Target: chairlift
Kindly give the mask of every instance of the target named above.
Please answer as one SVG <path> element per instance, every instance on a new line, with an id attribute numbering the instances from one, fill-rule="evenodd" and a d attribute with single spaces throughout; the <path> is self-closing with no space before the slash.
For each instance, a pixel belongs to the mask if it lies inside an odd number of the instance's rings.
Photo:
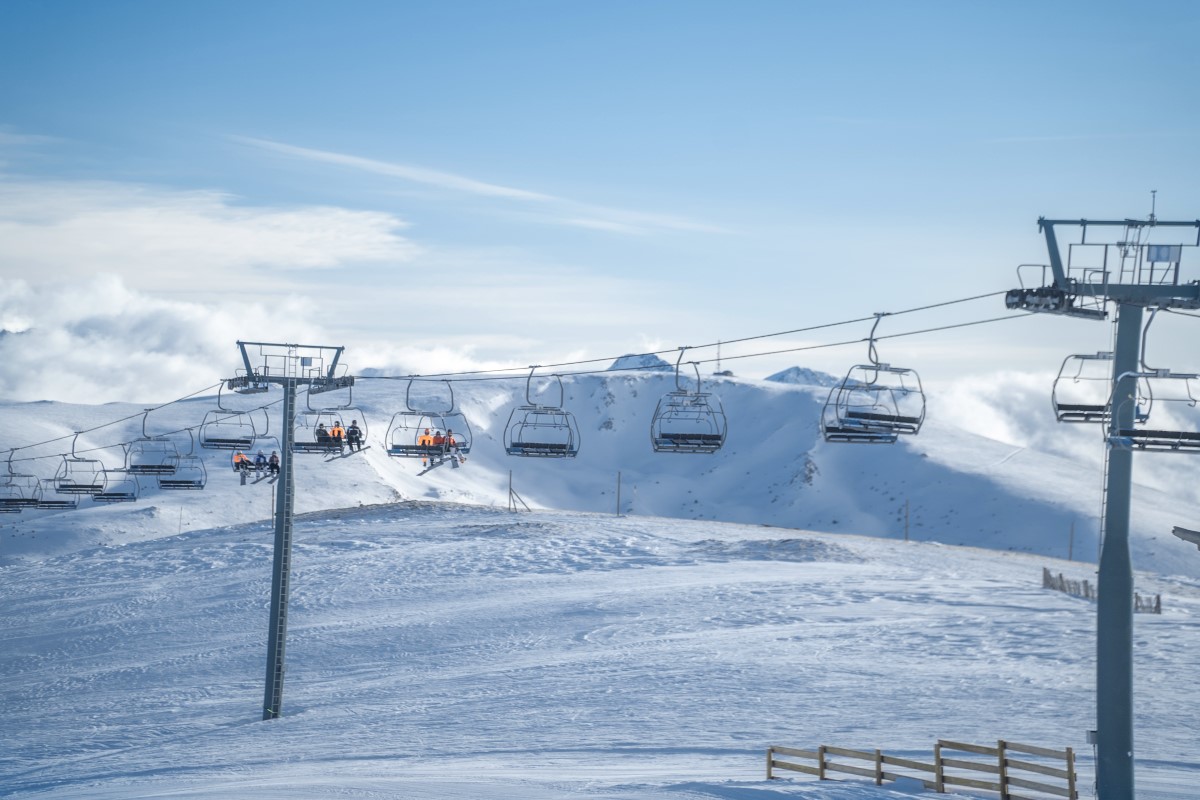
<path id="1" fill-rule="evenodd" d="M 159 475 L 171 475 L 174 471 L 178 450 L 172 440 L 164 436 L 150 436 L 145 428 L 150 408 L 143 414 L 142 437 L 132 441 L 127 449 L 126 462 L 126 470 L 132 474 Z"/>
<path id="2" fill-rule="evenodd" d="M 103 491 L 105 484 L 104 474 L 105 470 L 102 462 L 96 459 L 82 458 L 76 454 L 76 444 L 79 433 L 77 432 L 72 442 L 71 456 L 64 456 L 53 481 L 56 492 L 60 494 L 85 494 L 94 495 Z"/>
<path id="3" fill-rule="evenodd" d="M 224 450 L 243 450 L 249 447 L 257 434 L 251 411 L 239 411 L 223 407 L 221 403 L 221 392 L 226 382 L 222 382 L 217 395 L 217 409 L 206 413 L 199 430 L 199 443 L 202 448 Z"/>
<path id="4" fill-rule="evenodd" d="M 1146 427 L 1121 428 L 1118 424 L 1123 416 L 1119 406 L 1110 427 L 1107 440 L 1113 448 L 1183 453 L 1200 453 L 1200 373 L 1175 373 L 1168 369 L 1148 367 L 1146 363 L 1145 354 L 1147 334 L 1158 308 L 1153 308 L 1143 330 L 1140 371 L 1120 375 L 1114 386 L 1122 379 L 1133 377 L 1154 398 L 1153 419 L 1143 417 Z M 1137 402 L 1142 398 L 1139 390 Z M 1139 421 L 1135 410 L 1135 423 Z"/>
<path id="5" fill-rule="evenodd" d="M 41 483 L 40 494 L 36 506 L 37 509 L 53 510 L 70 510 L 78 507 L 78 495 L 70 495 L 64 498 L 58 497 L 48 497 L 45 492 L 48 481 L 42 480 Z M 51 490 L 54 488 L 52 481 L 49 481 Z"/>
<path id="6" fill-rule="evenodd" d="M 335 427 L 348 428 L 349 423 L 357 421 L 362 432 L 362 439 L 365 443 L 367 436 L 366 418 L 361 410 L 352 404 L 352 385 L 349 389 L 351 394 L 346 405 L 314 409 L 311 405 L 311 392 L 306 395 L 307 410 L 296 414 L 293 441 L 293 452 L 325 454 L 342 452 L 347 443 L 344 437 L 339 441 L 333 438 L 327 433 Z"/>
<path id="7" fill-rule="evenodd" d="M 158 489 L 163 490 L 200 490 L 205 488 L 207 480 L 207 472 L 203 459 L 195 453 L 195 437 L 189 427 L 190 446 L 189 451 L 185 454 L 176 453 L 171 459 L 171 472 L 158 475 Z"/>
<path id="8" fill-rule="evenodd" d="M 1094 354 L 1074 354 L 1066 357 L 1053 384 L 1051 399 L 1057 421 L 1071 423 L 1109 422 L 1111 418 L 1109 400 L 1111 393 L 1113 352 L 1099 352 Z M 1141 423 L 1147 419 L 1152 401 L 1151 388 L 1143 381 L 1138 381 L 1138 401 L 1135 412 L 1135 421 Z"/>
<path id="9" fill-rule="evenodd" d="M 385 440 L 388 456 L 440 460 L 454 450 L 464 455 L 469 453 L 472 445 L 472 432 L 465 415 L 456 410 L 452 384 L 444 380 L 448 391 L 448 407 L 444 410 L 430 410 L 426 408 L 414 408 L 411 393 L 414 380 L 410 380 L 406 390 L 405 411 L 395 413 L 390 421 Z"/>
<path id="10" fill-rule="evenodd" d="M 1200 375 L 1176 373 L 1164 369 L 1127 374 L 1121 377 L 1136 377 L 1139 383 L 1153 393 L 1154 401 L 1153 420 L 1135 416 L 1135 423 L 1145 422 L 1145 427 L 1115 428 L 1109 430 L 1108 441 L 1114 448 L 1170 452 L 1200 452 L 1200 410 L 1196 407 L 1200 396 Z M 1189 418 L 1192 423 L 1183 424 Z"/>
<path id="11" fill-rule="evenodd" d="M 7 466 L 7 472 L 0 484 L 0 513 L 17 513 L 26 508 L 35 508 L 41 497 L 42 489 L 40 481 L 36 476 L 13 472 L 12 461 L 13 451 L 10 450 Z"/>
<path id="12" fill-rule="evenodd" d="M 681 453 L 699 453 L 710 454 L 720 449 L 724 443 L 727 430 L 727 420 L 719 399 L 714 394 L 701 392 L 701 381 L 697 362 L 690 362 L 696 371 L 696 391 L 690 391 L 681 383 L 680 369 L 685 348 L 681 348 L 675 374 L 676 389 L 663 396 L 656 407 L 651 425 L 651 440 L 654 452 Z"/>
<path id="13" fill-rule="evenodd" d="M 576 457 L 580 442 L 579 430 L 574 415 L 562 408 L 565 398 L 565 391 L 560 376 L 553 375 L 560 391 L 559 405 L 541 405 L 533 401 L 531 394 L 531 385 L 536 366 L 531 368 L 526 387 L 526 403 L 512 411 L 504 432 L 504 445 L 507 454 L 515 456 L 558 458 Z"/>
<path id="14" fill-rule="evenodd" d="M 92 501 L 100 503 L 108 503 L 131 502 L 138 500 L 140 493 L 140 487 L 136 474 L 122 469 L 118 470 L 103 470 L 104 485 L 101 492 L 92 494 Z"/>
<path id="15" fill-rule="evenodd" d="M 918 374 L 912 369 L 891 366 L 878 360 L 875 344 L 875 330 L 884 314 L 878 312 L 869 338 L 868 353 L 871 364 L 853 366 L 842 381 L 832 387 L 822 411 L 821 428 L 826 442 L 894 444 L 900 435 L 914 435 L 919 432 L 925 413 L 925 398 Z"/>

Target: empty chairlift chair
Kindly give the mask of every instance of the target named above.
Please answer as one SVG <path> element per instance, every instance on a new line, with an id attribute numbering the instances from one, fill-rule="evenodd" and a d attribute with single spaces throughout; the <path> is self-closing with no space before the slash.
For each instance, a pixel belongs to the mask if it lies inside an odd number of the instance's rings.
<path id="1" fill-rule="evenodd" d="M 412 395 L 413 381 L 410 380 L 406 393 L 406 410 L 394 414 L 389 424 L 385 439 L 388 456 L 400 458 L 419 458 L 436 461 L 445 458 L 453 451 L 465 456 L 470 452 L 472 444 L 472 432 L 465 415 L 456 410 L 452 385 L 447 381 L 440 381 L 446 384 L 448 396 L 444 403 L 436 403 L 426 399 L 418 402 L 419 408 L 415 407 Z M 430 406 L 445 405 L 445 410 L 429 410 Z M 436 441 L 440 433 L 442 441 Z"/>
<path id="2" fill-rule="evenodd" d="M 241 411 L 225 408 L 221 403 L 221 388 L 217 398 L 218 408 L 206 413 L 199 430 L 199 443 L 203 449 L 230 450 L 246 450 L 252 445 L 257 434 L 256 428 L 250 411 Z"/>
<path id="3" fill-rule="evenodd" d="M 131 442 L 127 450 L 126 461 L 126 471 L 132 474 L 143 475 L 169 475 L 174 472 L 178 451 L 173 441 L 165 436 L 150 436 L 146 429 L 146 422 L 150 409 L 147 409 L 143 417 L 143 436 Z"/>
<path id="4" fill-rule="evenodd" d="M 1113 356 L 1112 352 L 1099 352 L 1095 354 L 1074 354 L 1066 357 L 1053 384 L 1051 399 L 1057 421 L 1071 423 L 1107 422 L 1110 418 L 1109 398 L 1111 391 Z"/>
<path id="5" fill-rule="evenodd" d="M 40 481 L 36 476 L 18 473 L 14 472 L 12 465 L 12 451 L 10 451 L 7 467 L 7 473 L 0 482 L 0 513 L 18 513 L 27 508 L 36 508 L 42 496 L 42 489 Z"/>
<path id="6" fill-rule="evenodd" d="M 103 470 L 104 487 L 101 492 L 90 495 L 93 501 L 100 503 L 109 503 L 132 502 L 138 500 L 140 493 L 140 487 L 136 475 L 123 470 Z"/>
<path id="7" fill-rule="evenodd" d="M 526 387 L 526 403 L 512 411 L 504 433 L 504 444 L 507 455 L 527 457 L 565 458 L 576 457 L 580 443 L 579 429 L 574 416 L 562 407 L 565 399 L 565 391 L 560 376 L 553 375 L 559 389 L 559 405 L 542 405 L 533 401 L 531 393 L 531 383 L 535 366 L 531 371 Z"/>
<path id="8" fill-rule="evenodd" d="M 192 434 L 192 430 L 188 429 L 191 440 L 191 446 L 186 454 L 177 453 L 172 458 L 171 465 L 173 469 L 168 473 L 157 475 L 158 488 L 162 490 L 201 490 L 205 488 L 207 480 L 207 472 L 203 459 L 194 452 L 195 438 Z"/>
<path id="9" fill-rule="evenodd" d="M 1136 379 L 1137 387 L 1131 399 L 1128 394 L 1117 402 L 1109 401 L 1115 410 L 1108 431 L 1108 443 L 1115 448 L 1184 453 L 1200 453 L 1200 373 L 1177 373 L 1167 369 L 1147 367 L 1145 359 L 1145 348 L 1148 331 L 1158 309 L 1152 309 L 1143 332 L 1140 372 L 1123 374 L 1116 388 L 1128 393 L 1128 379 Z M 1149 414 L 1142 414 L 1140 410 L 1147 396 L 1153 397 L 1153 407 Z M 1131 416 L 1135 424 L 1132 428 L 1124 424 Z M 1132 403 L 1137 404 L 1130 414 L 1128 406 Z M 1140 423 L 1144 423 L 1144 427 L 1136 427 Z"/>
<path id="10" fill-rule="evenodd" d="M 678 453 L 714 453 L 724 445 L 727 429 L 727 419 L 719 399 L 714 395 L 701 391 L 701 382 L 697 363 L 691 362 L 696 371 L 696 388 L 694 392 L 688 390 L 681 381 L 680 370 L 684 349 L 682 347 L 675 374 L 676 389 L 660 399 L 651 422 L 651 442 L 655 452 Z"/>
<path id="11" fill-rule="evenodd" d="M 72 442 L 72 451 L 70 456 L 64 456 L 53 481 L 55 492 L 59 494 L 77 495 L 82 494 L 94 495 L 103 491 L 105 486 L 104 467 L 100 460 L 80 457 L 76 452 L 78 432 Z"/>
<path id="12" fill-rule="evenodd" d="M 869 342 L 869 356 L 871 364 L 853 366 L 844 379 L 832 388 L 822 411 L 821 428 L 825 441 L 853 443 L 894 443 L 900 435 L 914 435 L 918 433 L 925 417 L 925 398 L 919 377 L 914 370 L 879 362 L 874 343 L 875 330 L 883 314 L 877 314 Z"/>

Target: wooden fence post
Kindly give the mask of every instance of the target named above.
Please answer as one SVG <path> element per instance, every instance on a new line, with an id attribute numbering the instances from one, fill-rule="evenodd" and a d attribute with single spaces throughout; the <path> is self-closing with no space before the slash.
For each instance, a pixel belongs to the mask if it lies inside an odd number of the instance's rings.
<path id="1" fill-rule="evenodd" d="M 819 780 L 826 780 L 826 756 L 825 758 L 826 749 L 826 745 L 820 745 L 817 750 L 818 756 L 818 774 Z"/>
<path id="2" fill-rule="evenodd" d="M 939 793 L 944 793 L 944 767 L 941 749 L 941 743 L 940 741 L 935 744 L 934 752 L 935 770 L 935 791 Z"/>
<path id="3" fill-rule="evenodd" d="M 999 776 L 1000 796 L 1001 800 L 1009 800 L 1006 749 L 1006 742 L 1003 740 L 998 740 L 997 745 L 997 752 L 999 772 Z"/>
<path id="4" fill-rule="evenodd" d="M 772 770 L 772 765 L 774 748 L 772 747 L 767 748 L 766 779 L 769 781 L 773 779 Z"/>
<path id="5" fill-rule="evenodd" d="M 1076 788 L 1075 762 L 1073 749 L 1069 747 L 1066 750 L 1066 758 L 1068 789 L 1068 796 L 1069 800 L 1078 800 L 1078 796 Z"/>
<path id="6" fill-rule="evenodd" d="M 883 779 L 883 762 L 882 751 L 879 749 L 875 749 L 875 783 L 877 786 L 882 785 Z"/>

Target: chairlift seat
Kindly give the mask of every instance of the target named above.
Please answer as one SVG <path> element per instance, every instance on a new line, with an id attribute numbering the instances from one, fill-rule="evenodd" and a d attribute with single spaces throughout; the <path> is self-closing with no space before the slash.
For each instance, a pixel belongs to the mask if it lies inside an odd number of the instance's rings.
<path id="1" fill-rule="evenodd" d="M 199 478 L 160 477 L 158 481 L 158 487 L 163 490 L 200 490 L 205 488 L 205 481 Z"/>
<path id="2" fill-rule="evenodd" d="M 333 452 L 341 452 L 343 449 L 343 445 L 337 442 L 332 440 L 328 441 L 294 441 L 292 445 L 293 452 L 297 453 L 316 454 L 327 454 Z"/>
<path id="3" fill-rule="evenodd" d="M 92 495 L 93 502 L 106 503 L 131 502 L 138 500 L 137 495 L 131 491 L 113 490 L 115 491 L 104 491 Z"/>
<path id="4" fill-rule="evenodd" d="M 205 436 L 201 434 L 201 447 L 209 449 L 234 450 L 245 450 L 250 448 L 253 444 L 255 438 L 253 435 L 233 437 L 223 437 Z"/>
<path id="5" fill-rule="evenodd" d="M 881 423 L 887 426 L 906 427 L 918 426 L 921 421 L 918 417 L 872 412 L 868 412 L 851 409 L 847 409 L 844 414 L 845 418 L 850 419 Z"/>
<path id="6" fill-rule="evenodd" d="M 1120 429 L 1116 435 L 1109 438 L 1110 443 L 1123 449 L 1131 449 L 1172 452 L 1200 451 L 1200 431 L 1184 431 L 1129 429 Z"/>
<path id="7" fill-rule="evenodd" d="M 858 427 L 845 427 L 827 426 L 824 430 L 824 439 L 829 442 L 854 443 L 877 443 L 888 444 L 895 443 L 898 439 L 898 433 L 881 430 Z"/>
<path id="8" fill-rule="evenodd" d="M 506 452 L 510 455 L 555 457 L 574 456 L 577 452 L 577 448 L 573 449 L 570 444 L 564 443 L 516 441 L 509 444 L 506 448 Z"/>
<path id="9" fill-rule="evenodd" d="M 78 499 L 53 500 L 49 499 L 41 499 L 37 501 L 36 508 L 40 509 L 59 510 L 75 509 L 78 505 Z"/>
<path id="10" fill-rule="evenodd" d="M 695 453 L 713 453 L 720 449 L 724 441 L 724 435 L 709 433 L 668 432 L 661 432 L 651 441 L 655 451 L 662 452 Z"/>

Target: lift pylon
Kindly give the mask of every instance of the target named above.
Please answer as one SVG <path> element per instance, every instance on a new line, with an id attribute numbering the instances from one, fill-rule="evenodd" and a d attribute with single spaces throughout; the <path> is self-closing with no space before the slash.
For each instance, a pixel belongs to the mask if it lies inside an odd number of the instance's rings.
<path id="1" fill-rule="evenodd" d="M 1005 298 L 1009 308 L 1103 319 L 1108 303 L 1117 308 L 1117 332 L 1112 365 L 1103 537 L 1100 557 L 1097 614 L 1097 677 L 1096 690 L 1097 784 L 1101 798 L 1134 798 L 1133 687 L 1133 585 L 1129 538 L 1133 448 L 1121 445 L 1135 440 L 1139 376 L 1145 374 L 1139 362 L 1142 317 L 1146 307 L 1200 309 L 1200 282 L 1184 271 L 1185 261 L 1194 266 L 1200 241 L 1200 219 L 1162 222 L 1152 213 L 1147 220 L 1071 220 L 1039 218 L 1038 225 L 1045 238 L 1050 263 L 1041 267 L 1042 285 L 1011 290 Z M 1055 228 L 1078 228 L 1078 238 L 1061 249 Z M 1088 240 L 1089 232 L 1116 230 L 1121 232 L 1102 241 Z"/>

